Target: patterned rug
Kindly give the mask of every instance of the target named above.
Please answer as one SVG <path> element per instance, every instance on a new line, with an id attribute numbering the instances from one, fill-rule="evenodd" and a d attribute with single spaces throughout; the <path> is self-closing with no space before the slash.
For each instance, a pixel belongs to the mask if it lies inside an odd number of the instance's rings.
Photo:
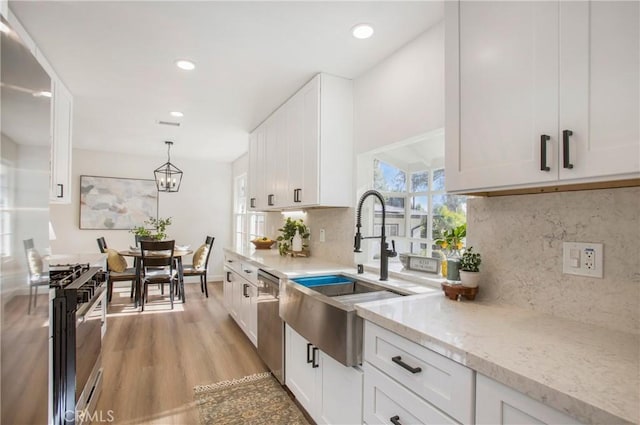
<path id="1" fill-rule="evenodd" d="M 277 424 L 308 425 L 309 423 L 287 393 L 269 372 L 265 372 L 214 384 L 194 387 L 195 396 L 200 415 L 201 423 L 205 425 L 216 424 L 261 424 L 268 425 Z"/>

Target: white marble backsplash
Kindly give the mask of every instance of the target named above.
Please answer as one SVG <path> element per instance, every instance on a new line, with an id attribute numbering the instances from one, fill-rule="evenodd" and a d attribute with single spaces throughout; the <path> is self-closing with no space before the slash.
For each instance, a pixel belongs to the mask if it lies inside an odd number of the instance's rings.
<path id="1" fill-rule="evenodd" d="M 482 254 L 483 262 L 481 268 L 483 279 L 478 296 L 479 301 L 523 307 L 554 315 L 624 331 L 640 334 L 640 188 L 627 188 L 469 199 L 467 245 L 472 245 Z M 604 244 L 604 278 L 600 279 L 562 274 L 562 244 L 564 242 L 592 242 Z"/>

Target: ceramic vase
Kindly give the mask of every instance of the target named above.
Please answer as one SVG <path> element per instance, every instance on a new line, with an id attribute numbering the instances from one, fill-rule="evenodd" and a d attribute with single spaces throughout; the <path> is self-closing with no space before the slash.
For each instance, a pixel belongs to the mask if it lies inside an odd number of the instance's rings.
<path id="1" fill-rule="evenodd" d="M 480 272 L 475 272 L 460 270 L 459 272 L 462 286 L 472 288 L 477 288 L 479 283 L 480 277 Z"/>

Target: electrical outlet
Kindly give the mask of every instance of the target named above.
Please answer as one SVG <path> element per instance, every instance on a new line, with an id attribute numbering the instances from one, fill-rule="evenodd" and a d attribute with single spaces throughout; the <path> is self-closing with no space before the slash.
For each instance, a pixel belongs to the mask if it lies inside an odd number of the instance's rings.
<path id="1" fill-rule="evenodd" d="M 603 244 L 596 243 L 563 242 L 563 273 L 591 277 L 603 278 Z"/>
<path id="2" fill-rule="evenodd" d="M 320 229 L 319 241 L 321 242 L 325 242 L 326 238 L 325 229 Z"/>

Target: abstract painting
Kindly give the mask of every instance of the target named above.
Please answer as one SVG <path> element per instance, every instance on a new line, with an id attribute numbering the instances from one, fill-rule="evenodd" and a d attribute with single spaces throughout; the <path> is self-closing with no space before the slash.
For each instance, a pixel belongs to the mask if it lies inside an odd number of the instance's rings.
<path id="1" fill-rule="evenodd" d="M 151 217 L 157 217 L 158 199 L 157 187 L 154 180 L 87 176 L 82 175 L 80 179 L 80 229 L 101 229 L 122 230 L 144 225 L 144 221 Z"/>

